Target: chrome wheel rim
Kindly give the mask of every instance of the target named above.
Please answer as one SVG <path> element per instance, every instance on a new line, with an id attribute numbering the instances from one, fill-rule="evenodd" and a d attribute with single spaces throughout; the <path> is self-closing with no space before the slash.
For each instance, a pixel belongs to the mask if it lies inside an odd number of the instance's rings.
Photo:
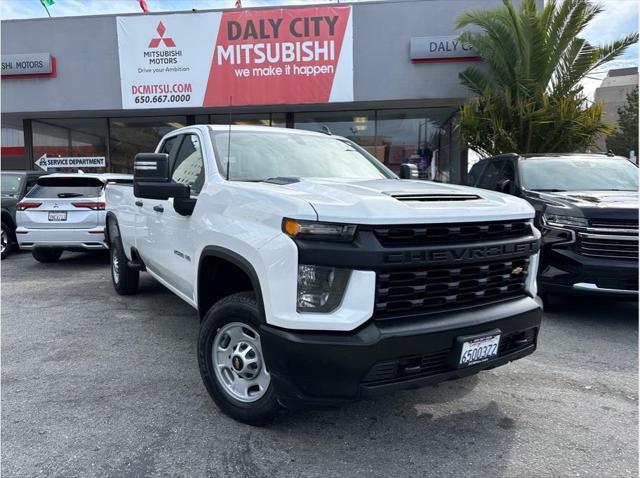
<path id="1" fill-rule="evenodd" d="M 0 253 L 4 253 L 8 245 L 8 236 L 7 232 L 3 227 L 0 233 Z"/>
<path id="2" fill-rule="evenodd" d="M 259 400 L 266 392 L 270 383 L 270 376 L 266 368 L 262 353 L 259 334 L 251 327 L 243 323 L 233 322 L 223 326 L 216 334 L 212 350 L 212 360 L 217 380 L 224 391 L 234 399 L 247 403 Z"/>
<path id="3" fill-rule="evenodd" d="M 115 252 L 115 250 L 112 254 L 112 269 L 113 277 L 115 284 L 119 283 L 119 260 Z"/>

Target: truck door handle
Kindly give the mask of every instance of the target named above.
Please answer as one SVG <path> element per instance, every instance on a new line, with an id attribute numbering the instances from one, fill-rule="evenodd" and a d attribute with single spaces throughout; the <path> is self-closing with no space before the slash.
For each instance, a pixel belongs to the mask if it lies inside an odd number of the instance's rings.
<path id="1" fill-rule="evenodd" d="M 157 205 L 153 207 L 153 210 L 161 213 L 165 210 L 164 209 L 162 205 Z"/>
<path id="2" fill-rule="evenodd" d="M 139 207 L 142 207 L 143 206 L 143 202 L 139 200 L 136 200 L 134 204 Z"/>

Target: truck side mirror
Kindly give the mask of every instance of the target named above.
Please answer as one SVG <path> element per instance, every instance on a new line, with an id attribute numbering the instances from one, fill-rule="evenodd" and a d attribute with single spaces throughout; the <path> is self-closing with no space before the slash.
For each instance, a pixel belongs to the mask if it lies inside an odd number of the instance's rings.
<path id="1" fill-rule="evenodd" d="M 405 163 L 401 165 L 400 174 L 400 179 L 418 179 L 418 170 L 416 164 Z"/>
<path id="2" fill-rule="evenodd" d="M 180 183 L 171 181 L 169 171 L 169 163 L 168 154 L 162 153 L 141 153 L 136 155 L 134 165 L 134 179 L 133 184 L 135 197 L 151 199 L 166 200 L 170 198 L 182 199 L 186 199 L 190 198 L 190 186 Z"/>
<path id="3" fill-rule="evenodd" d="M 169 169 L 169 158 L 167 153 L 140 153 L 135 156 L 134 165 L 134 181 L 157 182 L 169 182 L 170 178 Z"/>

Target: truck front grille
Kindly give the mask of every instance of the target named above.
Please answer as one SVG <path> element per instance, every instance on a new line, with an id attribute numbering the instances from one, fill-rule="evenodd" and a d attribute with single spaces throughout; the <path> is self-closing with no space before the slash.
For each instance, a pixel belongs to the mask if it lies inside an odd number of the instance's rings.
<path id="1" fill-rule="evenodd" d="M 515 220 L 511 221 L 485 222 L 470 223 L 405 225 L 375 226 L 373 232 L 383 247 L 394 247 L 462 243 L 470 243 L 506 239 L 525 236 L 531 234 L 531 227 L 528 220 Z"/>
<path id="2" fill-rule="evenodd" d="M 578 232 L 578 251 L 581 255 L 606 259 L 623 260 L 638 260 L 638 220 L 597 220 L 593 219 L 585 232 Z"/>
<path id="3" fill-rule="evenodd" d="M 426 265 L 418 268 L 379 271 L 377 275 L 377 285 L 375 309 L 375 318 L 380 319 L 451 310 L 477 306 L 504 300 L 524 296 L 529 263 L 529 256 L 512 259 L 494 259 L 467 265 L 431 266 Z"/>

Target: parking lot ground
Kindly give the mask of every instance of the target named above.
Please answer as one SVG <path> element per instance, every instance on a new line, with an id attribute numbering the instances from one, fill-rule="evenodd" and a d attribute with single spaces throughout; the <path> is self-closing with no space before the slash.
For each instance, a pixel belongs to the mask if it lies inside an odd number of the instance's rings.
<path id="1" fill-rule="evenodd" d="M 199 376 L 195 349 L 199 323 L 196 312 L 144 273 L 138 296 L 120 297 L 112 289 L 106 255 L 65 254 L 58 264 L 40 264 L 23 252 L 2 262 L 2 381 L 2 477 L 58 476 L 67 478 L 96 476 L 329 477 L 480 476 L 503 477 L 637 477 L 638 463 L 638 344 L 637 303 L 568 298 L 563 305 L 545 314 L 538 351 L 530 357 L 471 378 L 354 403 L 335 411 L 308 411 L 286 414 L 269 427 L 257 428 L 237 423 L 220 413 L 209 398 Z"/>

